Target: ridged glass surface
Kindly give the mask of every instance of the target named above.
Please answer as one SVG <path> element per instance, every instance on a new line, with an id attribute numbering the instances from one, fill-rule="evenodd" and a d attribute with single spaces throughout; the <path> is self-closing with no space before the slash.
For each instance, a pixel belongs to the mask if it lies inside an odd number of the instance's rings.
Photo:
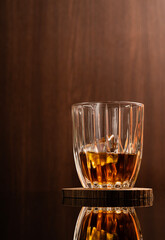
<path id="1" fill-rule="evenodd" d="M 75 162 L 78 175 L 83 187 L 97 187 L 120 188 L 126 188 L 134 186 L 139 170 L 142 156 L 143 138 L 144 104 L 129 102 L 108 102 L 98 103 L 92 102 L 94 103 L 86 103 L 76 104 L 72 106 L 73 136 L 73 149 Z"/>

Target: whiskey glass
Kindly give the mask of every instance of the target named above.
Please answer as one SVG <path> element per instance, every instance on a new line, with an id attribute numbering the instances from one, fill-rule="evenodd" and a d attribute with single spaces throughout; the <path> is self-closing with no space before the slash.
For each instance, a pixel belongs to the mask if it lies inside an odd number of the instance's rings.
<path id="1" fill-rule="evenodd" d="M 143 141 L 144 106 L 142 103 L 123 101 L 116 101 L 114 102 L 85 102 L 72 105 L 73 140 L 73 150 L 76 169 L 81 183 L 84 188 L 128 188 L 133 187 L 136 181 L 140 167 L 142 157 Z"/>
<path id="2" fill-rule="evenodd" d="M 104 207 L 96 208 L 82 207 L 82 208 L 79 214 L 75 228 L 73 240 L 105 240 L 141 240 L 143 239 L 139 222 L 134 207 L 128 208 L 116 207 L 114 208 L 110 207 L 102 208 Z"/>

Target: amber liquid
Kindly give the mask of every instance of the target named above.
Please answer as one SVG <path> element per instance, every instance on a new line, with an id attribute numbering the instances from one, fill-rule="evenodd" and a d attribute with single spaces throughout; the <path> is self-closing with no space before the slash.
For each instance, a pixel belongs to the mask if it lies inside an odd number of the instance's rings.
<path id="1" fill-rule="evenodd" d="M 122 213 L 124 212 L 117 213 L 114 211 L 105 211 L 99 210 L 98 212 L 94 212 L 93 209 L 89 214 L 85 215 L 83 220 L 82 221 L 82 227 L 80 236 L 80 240 L 139 240 L 139 230 L 137 229 L 136 222 L 134 216 L 130 213 Z"/>
<path id="2" fill-rule="evenodd" d="M 87 179 L 90 183 L 107 184 L 113 185 L 118 182 L 122 184 L 125 182 L 131 181 L 130 180 L 134 174 L 135 168 L 136 168 L 137 158 L 137 154 L 117 153 L 109 153 L 105 152 L 101 153 L 91 152 L 80 152 L 80 157 L 82 166 L 82 170 L 83 174 Z"/>

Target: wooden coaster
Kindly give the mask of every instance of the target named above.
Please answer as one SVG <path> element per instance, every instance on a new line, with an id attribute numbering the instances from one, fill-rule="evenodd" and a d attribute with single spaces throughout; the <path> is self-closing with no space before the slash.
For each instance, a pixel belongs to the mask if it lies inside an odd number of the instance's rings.
<path id="1" fill-rule="evenodd" d="M 153 190 L 150 188 L 141 188 L 119 189 L 99 189 L 77 188 L 64 188 L 63 190 L 62 188 L 63 196 L 63 203 L 67 205 L 78 206 L 87 206 L 91 207 L 94 206 L 121 207 L 126 207 L 131 206 L 138 207 L 152 206 L 153 204 Z"/>

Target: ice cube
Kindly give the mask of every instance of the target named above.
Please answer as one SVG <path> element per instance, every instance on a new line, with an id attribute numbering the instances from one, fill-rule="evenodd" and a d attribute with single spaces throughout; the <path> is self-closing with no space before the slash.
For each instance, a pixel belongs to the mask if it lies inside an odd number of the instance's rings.
<path id="1" fill-rule="evenodd" d="M 118 152 L 118 148 L 117 147 L 118 143 L 115 140 L 115 138 L 113 134 L 109 136 L 108 135 L 105 139 L 104 137 L 100 139 L 96 139 L 92 144 L 88 144 L 82 149 L 86 152 L 93 152 L 98 153 L 103 152 L 101 153 L 108 152 L 116 152 L 116 153 Z"/>

